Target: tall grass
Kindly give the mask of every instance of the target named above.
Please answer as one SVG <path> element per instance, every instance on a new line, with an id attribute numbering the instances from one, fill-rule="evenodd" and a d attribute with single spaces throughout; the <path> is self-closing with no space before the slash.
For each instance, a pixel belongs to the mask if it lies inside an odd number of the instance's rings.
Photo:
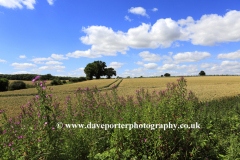
<path id="1" fill-rule="evenodd" d="M 127 96 L 127 99 L 117 96 L 116 87 L 113 85 L 113 93 L 110 97 L 107 93 L 101 95 L 96 86 L 91 90 L 88 88 L 84 89 L 78 88 L 75 93 L 76 105 L 73 105 L 71 97 L 66 98 L 66 105 L 64 110 L 59 110 L 59 103 L 53 101 L 53 96 L 49 87 L 50 94 L 46 94 L 45 82 L 40 82 L 37 87 L 38 95 L 26 105 L 22 106 L 22 112 L 17 119 L 8 119 L 4 111 L 1 111 L 4 122 L 0 130 L 0 153 L 1 159 L 16 159 L 20 158 L 31 159 L 107 159 L 235 159 L 240 158 L 239 137 L 240 123 L 238 102 L 240 102 L 238 97 L 229 97 L 220 101 L 214 101 L 208 104 L 200 103 L 193 93 L 185 89 L 186 81 L 182 76 L 176 85 L 173 83 L 168 83 L 165 91 L 150 94 L 143 89 L 135 91 L 138 101 L 133 102 L 133 96 Z M 175 129 L 169 128 L 153 128 L 155 127 L 134 129 L 124 128 L 110 128 L 106 130 L 103 128 L 88 129 L 84 128 L 67 128 L 67 124 L 84 124 L 87 126 L 89 122 L 99 124 L 158 124 L 163 126 L 170 123 L 175 124 L 180 127 L 180 124 L 188 124 L 188 127 L 195 127 L 191 124 L 199 124 L 200 128 L 179 128 Z M 62 129 L 55 127 L 61 122 L 64 124 Z M 38 76 L 33 80 L 36 85 L 36 80 L 41 78 Z"/>

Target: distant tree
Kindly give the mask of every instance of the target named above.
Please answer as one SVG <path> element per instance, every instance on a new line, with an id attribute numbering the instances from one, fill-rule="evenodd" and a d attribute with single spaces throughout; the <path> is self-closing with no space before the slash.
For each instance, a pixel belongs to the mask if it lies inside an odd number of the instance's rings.
<path id="1" fill-rule="evenodd" d="M 205 76 L 207 74 L 203 71 L 202 71 L 198 74 L 201 76 Z"/>
<path id="2" fill-rule="evenodd" d="M 127 76 L 127 78 L 130 78 L 130 76 Z"/>
<path id="3" fill-rule="evenodd" d="M 116 71 L 112 68 L 106 68 L 105 70 L 104 68 L 104 73 L 107 77 L 107 79 L 108 79 L 112 78 L 110 77 L 114 75 L 115 77 L 116 75 Z"/>
<path id="4" fill-rule="evenodd" d="M 160 76 L 163 77 L 163 75 Z"/>
<path id="5" fill-rule="evenodd" d="M 143 78 L 143 76 L 140 76 L 140 78 Z"/>
<path id="6" fill-rule="evenodd" d="M 119 77 L 120 76 L 117 76 L 117 80 Z"/>
<path id="7" fill-rule="evenodd" d="M 169 73 L 165 73 L 164 76 L 166 77 L 170 77 L 170 74 Z"/>

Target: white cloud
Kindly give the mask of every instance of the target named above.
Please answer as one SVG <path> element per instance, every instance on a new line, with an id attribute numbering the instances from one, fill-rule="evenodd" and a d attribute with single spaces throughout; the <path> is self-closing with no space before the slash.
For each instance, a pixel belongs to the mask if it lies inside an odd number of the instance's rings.
<path id="1" fill-rule="evenodd" d="M 113 31 L 112 28 L 108 28 L 104 26 L 91 26 L 87 28 L 82 29 L 87 35 L 80 38 L 81 42 L 87 45 L 92 45 L 91 50 L 85 51 L 77 51 L 79 55 L 83 54 L 88 53 L 90 57 L 94 52 L 94 55 L 116 56 L 116 52 L 121 52 L 122 54 L 126 54 L 130 47 L 136 49 L 149 48 L 154 49 L 159 47 L 164 48 L 170 47 L 174 41 L 190 41 L 195 45 L 208 45 L 210 46 L 217 42 L 240 41 L 240 11 L 230 11 L 223 17 L 219 16 L 212 14 L 213 15 L 204 16 L 198 21 L 195 22 L 191 16 L 187 17 L 187 19 L 181 19 L 176 22 L 170 18 L 162 19 L 157 20 L 154 25 L 142 23 L 139 27 L 131 28 L 125 33 L 121 31 Z M 180 46 L 180 44 L 176 43 L 172 46 L 176 47 Z M 76 53 L 75 57 L 79 57 Z M 137 13 L 142 13 L 140 12 L 134 11 Z M 133 8 L 131 11 L 134 12 Z M 142 12 L 143 16 L 145 14 Z"/>
<path id="2" fill-rule="evenodd" d="M 0 59 L 0 62 L 6 63 L 8 61 Z"/>
<path id="3" fill-rule="evenodd" d="M 171 57 L 173 53 L 174 52 L 168 52 Z"/>
<path id="4" fill-rule="evenodd" d="M 26 56 L 24 55 L 20 55 L 19 58 L 26 58 Z"/>
<path id="5" fill-rule="evenodd" d="M 59 64 L 59 65 L 64 63 L 56 61 L 50 61 L 45 63 L 47 65 L 55 65 Z"/>
<path id="6" fill-rule="evenodd" d="M 137 73 L 142 73 L 148 69 L 141 67 L 140 68 L 131 70 L 128 72 Z"/>
<path id="7" fill-rule="evenodd" d="M 125 20 L 132 21 L 129 17 L 130 16 L 125 16 Z"/>
<path id="8" fill-rule="evenodd" d="M 149 18 L 150 17 L 146 14 L 146 10 L 144 8 L 140 7 L 134 7 L 136 8 L 132 7 L 129 9 L 128 8 L 128 12 L 139 15 L 145 16 Z"/>
<path id="9" fill-rule="evenodd" d="M 136 64 L 140 65 L 144 65 L 144 63 L 139 61 L 137 63 L 133 62 Z"/>
<path id="10" fill-rule="evenodd" d="M 34 64 L 28 63 L 12 63 L 11 67 L 12 66 L 16 67 L 13 69 L 25 69 L 25 68 L 38 67 Z"/>
<path id="11" fill-rule="evenodd" d="M 59 69 L 57 70 L 65 69 L 65 66 L 61 66 L 57 65 L 58 66 L 45 66 L 39 67 L 38 71 L 39 70 L 42 70 L 40 71 L 45 70 L 50 70 Z"/>
<path id="12" fill-rule="evenodd" d="M 153 61 L 157 62 L 161 60 L 162 58 L 159 57 L 161 56 L 154 54 L 150 54 L 149 51 L 144 51 L 140 53 L 139 52 L 139 56 L 145 59 L 142 60 L 145 61 Z"/>
<path id="13" fill-rule="evenodd" d="M 110 64 L 111 65 L 106 68 L 113 68 L 115 70 L 121 68 L 122 65 L 124 65 L 124 63 L 115 62 L 111 62 Z"/>
<path id="14" fill-rule="evenodd" d="M 188 40 L 188 36 L 187 32 L 178 27 L 178 24 L 174 21 L 170 19 L 160 19 L 154 24 L 149 33 L 150 25 L 148 24 L 142 23 L 142 25 L 138 27 L 134 28 L 130 28 L 126 34 L 120 31 L 115 32 L 110 28 L 103 26 L 92 26 L 87 28 L 87 29 L 83 27 L 83 31 L 88 35 L 79 39 L 86 45 L 92 45 L 91 50 L 85 51 L 77 51 L 80 55 L 88 52 L 90 56 L 94 53 L 97 55 L 116 56 L 116 52 L 121 52 L 122 54 L 126 54 L 126 50 L 129 50 L 128 46 L 129 47 L 137 49 L 146 48 L 150 48 L 154 49 L 160 46 L 165 48 L 170 47 L 172 42 L 176 40 Z M 67 56 L 71 56 L 70 52 Z"/>
<path id="15" fill-rule="evenodd" d="M 77 69 L 71 72 L 73 72 L 84 71 L 85 68 L 81 68 Z"/>
<path id="16" fill-rule="evenodd" d="M 240 40 L 240 11 L 233 10 L 226 13 L 223 17 L 216 14 L 207 15 L 203 15 L 200 20 L 196 21 L 196 25 L 195 23 L 189 23 L 185 30 L 187 30 L 191 33 L 193 33 L 188 37 L 192 39 L 191 40 L 192 44 L 197 45 L 210 46 L 214 46 L 216 42 L 217 43 L 229 42 L 235 42 Z"/>
<path id="17" fill-rule="evenodd" d="M 100 55 L 98 55 L 94 52 L 89 49 L 90 50 L 84 51 L 78 51 L 78 50 L 72 53 L 69 53 L 65 56 L 70 57 L 76 58 L 83 57 L 94 58 L 103 57 Z"/>
<path id="18" fill-rule="evenodd" d="M 34 6 L 33 5 L 37 2 L 34 0 L 0 0 L 0 6 L 7 7 L 5 8 L 10 8 L 15 9 L 13 8 L 18 8 L 22 9 L 24 7 L 21 5 L 26 5 L 27 7 L 27 9 L 32 9 L 30 10 L 34 9 Z"/>
<path id="19" fill-rule="evenodd" d="M 48 5 L 53 5 L 54 0 L 48 0 L 46 1 L 50 4 Z"/>
<path id="20" fill-rule="evenodd" d="M 66 72 L 62 70 L 57 70 L 57 72 L 64 73 Z"/>
<path id="21" fill-rule="evenodd" d="M 158 65 L 155 63 L 147 63 L 149 64 L 144 64 L 144 68 L 145 67 L 148 69 L 156 69 Z"/>
<path id="22" fill-rule="evenodd" d="M 51 57 L 57 60 L 69 59 L 67 58 L 69 57 L 64 57 L 64 55 L 52 54 Z"/>
<path id="23" fill-rule="evenodd" d="M 23 71 L 20 71 L 16 72 L 11 73 L 13 74 L 31 74 L 31 72 Z"/>
<path id="24" fill-rule="evenodd" d="M 240 59 L 240 50 L 235 51 L 237 52 L 233 52 L 225 54 L 223 53 L 218 55 L 217 58 L 220 59 Z"/>
<path id="25" fill-rule="evenodd" d="M 53 60 L 53 59 L 49 57 L 50 58 L 37 58 L 30 60 L 37 64 L 44 64 L 44 63 L 40 61 L 49 61 Z"/>
<path id="26" fill-rule="evenodd" d="M 158 10 L 157 8 L 153 8 L 152 11 L 154 11 L 154 12 Z"/>
<path id="27" fill-rule="evenodd" d="M 177 63 L 192 62 L 200 62 L 198 61 L 208 58 L 212 57 L 211 56 L 211 54 L 207 52 L 200 52 L 196 51 L 194 52 L 189 52 L 179 53 L 173 56 L 173 59 L 176 61 L 173 63 Z"/>

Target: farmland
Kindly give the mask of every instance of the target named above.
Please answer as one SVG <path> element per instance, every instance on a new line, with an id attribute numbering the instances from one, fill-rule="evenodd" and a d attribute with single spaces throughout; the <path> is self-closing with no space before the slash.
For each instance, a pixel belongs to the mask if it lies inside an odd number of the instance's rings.
<path id="1" fill-rule="evenodd" d="M 68 84 L 56 86 L 51 86 L 53 89 L 52 93 L 46 92 L 53 95 L 53 99 L 57 98 L 56 102 L 60 102 L 59 110 L 67 106 L 65 111 L 59 111 L 57 105 L 45 104 L 54 110 L 54 114 L 45 112 L 45 108 L 39 104 L 48 99 L 45 95 L 42 100 L 38 100 L 39 106 L 37 111 L 32 109 L 25 113 L 24 117 L 20 116 L 22 123 L 4 119 L 8 121 L 0 131 L 2 147 L 0 153 L 4 157 L 14 157 L 15 159 L 26 156 L 29 157 L 39 157 L 45 159 L 59 159 L 60 155 L 63 159 L 67 159 L 73 155 L 79 159 L 107 159 L 108 157 L 131 158 L 138 159 L 141 157 L 149 157 L 149 159 L 182 159 L 183 156 L 187 159 L 219 159 L 220 156 L 226 159 L 235 159 L 240 157 L 239 146 L 239 137 L 240 123 L 239 118 L 240 110 L 239 85 L 240 77 L 234 76 L 225 76 L 207 77 L 176 77 L 127 79 L 103 79 L 86 81 L 72 84 Z M 28 103 L 26 102 L 37 95 L 36 89 L 31 88 L 22 90 L 2 92 L 0 95 L 0 103 L 8 107 L 1 106 L 0 110 L 5 109 L 8 117 L 12 117 L 17 116 L 21 111 L 19 107 Z M 79 129 L 55 128 L 57 122 L 64 122 L 64 124 L 82 124 L 86 125 L 90 122 L 93 124 L 121 124 L 153 124 L 164 125 L 169 123 L 174 124 L 184 124 L 189 126 L 185 128 L 177 128 L 176 130 L 171 127 L 165 130 L 162 127 L 153 129 L 123 129 L 105 128 Z M 128 97 L 127 101 L 120 100 L 116 97 L 110 100 L 117 103 L 105 103 L 106 96 L 99 97 L 88 90 L 85 92 L 83 89 L 87 87 L 91 88 L 96 85 L 101 92 L 101 95 L 115 91 L 114 87 L 110 87 L 116 84 L 118 96 L 124 96 L 125 100 L 127 95 L 135 95 L 136 90 L 141 90 L 139 96 L 133 98 L 134 102 Z M 200 101 L 206 101 L 203 103 L 196 103 L 194 96 L 183 100 L 181 95 L 188 97 L 183 91 L 175 90 L 173 87 L 166 91 L 166 84 L 172 83 L 177 84 L 177 80 L 182 83 L 186 80 L 187 85 L 186 89 L 191 90 Z M 157 93 L 157 99 L 147 96 L 146 89 L 148 89 L 151 97 L 151 92 L 155 90 Z M 196 128 L 188 125 L 197 123 L 201 125 Z M 81 91 L 77 93 L 78 102 L 74 96 L 75 90 Z M 88 93 L 88 96 L 81 98 L 84 93 Z M 159 91 L 165 91 L 171 94 L 168 94 L 163 92 L 159 94 Z M 127 149 L 130 154 L 125 154 Z M 145 89 L 145 94 L 143 94 L 143 89 Z M 54 118 L 49 119 L 49 115 Z M 116 151 L 123 152 L 120 154 Z M 177 94 L 180 92 L 184 94 Z M 43 143 L 40 141 L 44 139 Z"/>
<path id="2" fill-rule="evenodd" d="M 186 77 L 187 83 L 187 89 L 192 91 L 200 101 L 209 101 L 223 97 L 230 96 L 237 96 L 240 92 L 240 76 L 207 76 L 205 77 Z M 141 88 L 145 89 L 146 92 L 147 88 L 150 94 L 154 90 L 157 92 L 165 90 L 167 88 L 166 85 L 168 83 L 173 83 L 177 84 L 178 77 L 165 77 L 161 78 L 146 78 L 128 79 L 124 79 L 119 85 L 117 89 L 118 96 L 122 96 L 126 99 L 127 95 L 134 95 L 134 101 L 137 100 L 135 95 L 135 91 Z M 106 91 L 109 95 L 111 92 L 111 86 L 115 84 L 115 85 L 121 80 L 111 79 L 98 79 L 81 82 L 56 86 L 50 86 L 54 89 L 51 91 L 54 98 L 58 96 L 57 102 L 60 102 L 60 108 L 63 108 L 65 103 L 64 103 L 67 96 L 74 97 L 74 93 L 77 88 L 81 88 L 83 89 L 87 87 L 91 89 L 96 85 L 103 95 Z M 20 106 L 26 105 L 28 101 L 32 101 L 32 99 L 37 93 L 37 88 L 31 88 L 25 89 L 12 91 L 0 92 L 0 109 L 6 109 L 6 114 L 10 117 L 15 117 L 19 115 L 22 111 L 20 108 Z M 110 87 L 101 88 L 109 84 L 112 83 Z M 33 83 L 30 81 L 23 81 L 29 84 Z M 47 93 L 50 94 L 49 90 L 47 88 Z M 46 84 L 51 83 L 48 80 Z M 14 80 L 10 80 L 11 84 Z M 76 100 L 73 100 L 74 103 Z"/>

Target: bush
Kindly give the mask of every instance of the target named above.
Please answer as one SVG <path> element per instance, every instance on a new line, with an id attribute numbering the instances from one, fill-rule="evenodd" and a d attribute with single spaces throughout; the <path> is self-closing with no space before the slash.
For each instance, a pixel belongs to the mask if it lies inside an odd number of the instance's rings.
<path id="1" fill-rule="evenodd" d="M 69 81 L 74 83 L 75 82 L 79 82 L 79 78 L 71 78 Z"/>
<path id="2" fill-rule="evenodd" d="M 9 89 L 10 90 L 15 90 L 26 89 L 27 88 L 25 83 L 22 81 L 14 81 L 14 82 L 10 84 Z"/>
<path id="3" fill-rule="evenodd" d="M 9 80 L 5 78 L 1 78 L 0 81 L 0 91 L 7 91 L 8 89 L 9 84 Z"/>
<path id="4" fill-rule="evenodd" d="M 92 80 L 92 78 L 90 77 L 86 77 L 86 80 Z"/>
<path id="5" fill-rule="evenodd" d="M 64 81 L 61 83 L 66 84 L 67 83 L 66 80 L 62 80 Z"/>
<path id="6" fill-rule="evenodd" d="M 86 81 L 88 79 L 85 77 L 80 77 L 79 79 L 80 83 L 82 81 Z"/>
<path id="7" fill-rule="evenodd" d="M 62 85 L 63 84 L 60 79 L 54 79 L 51 83 L 51 85 Z"/>

